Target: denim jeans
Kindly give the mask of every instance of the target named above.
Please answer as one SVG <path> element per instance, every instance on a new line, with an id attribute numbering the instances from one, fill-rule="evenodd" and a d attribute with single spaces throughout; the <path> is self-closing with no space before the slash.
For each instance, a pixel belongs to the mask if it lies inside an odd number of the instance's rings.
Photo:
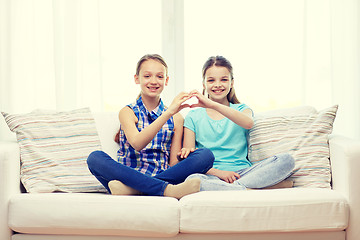
<path id="1" fill-rule="evenodd" d="M 193 174 L 187 178 L 201 178 L 201 184 L 200 191 L 211 191 L 234 190 L 246 190 L 246 188 L 250 188 L 257 189 L 268 187 L 276 184 L 284 180 L 289 177 L 292 173 L 293 169 L 295 165 L 295 161 L 290 154 L 284 153 L 266 159 L 250 167 L 236 171 L 240 176 L 240 178 L 232 183 L 228 183 L 213 175 L 197 174 Z"/>
<path id="2" fill-rule="evenodd" d="M 88 156 L 87 163 L 90 171 L 101 183 L 108 191 L 110 194 L 110 190 L 108 186 L 109 181 L 114 180 L 118 180 L 126 185 L 147 195 L 158 196 L 162 196 L 166 187 L 169 183 L 174 184 L 178 184 L 184 181 L 190 175 L 196 173 L 205 173 L 212 167 L 214 159 L 213 153 L 209 150 L 204 148 L 205 149 L 198 149 L 194 152 L 190 153 L 188 157 L 177 164 L 169 168 L 153 177 L 142 173 L 128 166 L 122 164 L 112 159 L 109 155 L 102 151 L 94 151 Z"/>

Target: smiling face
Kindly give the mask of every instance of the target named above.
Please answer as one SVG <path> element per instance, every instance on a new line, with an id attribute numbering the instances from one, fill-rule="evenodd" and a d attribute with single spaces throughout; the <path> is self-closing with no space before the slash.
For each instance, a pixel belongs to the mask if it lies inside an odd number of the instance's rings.
<path id="1" fill-rule="evenodd" d="M 148 59 L 141 64 L 140 70 L 138 75 L 135 75 L 135 80 L 136 84 L 140 84 L 141 94 L 150 97 L 159 97 L 164 88 L 168 82 L 168 78 L 166 68 L 163 64 L 156 60 L 152 59 Z"/>
<path id="2" fill-rule="evenodd" d="M 207 69 L 205 73 L 203 85 L 204 88 L 209 95 L 209 98 L 214 101 L 224 104 L 229 104 L 227 97 L 230 91 L 233 86 L 233 81 L 231 77 L 231 75 L 229 71 L 226 67 L 217 66 L 213 65 L 213 66 Z"/>

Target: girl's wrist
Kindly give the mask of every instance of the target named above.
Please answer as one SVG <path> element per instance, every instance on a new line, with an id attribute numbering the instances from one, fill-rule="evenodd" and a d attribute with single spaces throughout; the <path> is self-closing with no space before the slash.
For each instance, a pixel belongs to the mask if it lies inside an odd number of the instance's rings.
<path id="1" fill-rule="evenodd" d="M 163 115 L 169 119 L 169 118 L 175 114 L 176 113 L 172 113 L 172 112 L 169 108 L 165 111 L 164 111 L 162 115 Z"/>
<path id="2" fill-rule="evenodd" d="M 209 104 L 209 108 L 214 109 L 212 110 L 217 110 L 220 105 L 221 107 L 221 104 L 215 101 L 211 100 L 210 100 Z"/>

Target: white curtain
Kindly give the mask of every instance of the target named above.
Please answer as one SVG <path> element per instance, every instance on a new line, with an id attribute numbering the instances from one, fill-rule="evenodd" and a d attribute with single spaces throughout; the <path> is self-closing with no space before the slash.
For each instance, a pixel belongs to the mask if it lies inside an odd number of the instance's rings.
<path id="1" fill-rule="evenodd" d="M 339 104 L 339 110 L 335 122 L 334 133 L 343 135 L 360 140 L 360 2 L 357 0 L 343 0 L 345 1 L 330 0 L 331 30 L 330 34 L 331 44 L 331 66 L 332 88 L 332 102 Z"/>
<path id="2" fill-rule="evenodd" d="M 169 0 L 138 0 L 134 1 L 116 0 L 0 0 L 0 111 L 16 113 L 29 112 L 37 108 L 68 110 L 83 107 L 89 107 L 94 111 L 117 111 L 124 103 L 128 103 L 139 91 L 133 80 L 137 60 L 145 53 L 160 53 L 177 66 L 169 66 L 171 74 L 170 80 L 176 79 L 177 83 L 173 86 L 169 96 L 184 89 L 189 84 L 183 79 L 186 63 L 173 61 L 175 59 L 193 59 L 197 52 L 178 58 L 179 50 L 184 49 L 184 39 L 173 39 L 179 36 L 186 39 L 193 37 L 169 32 L 179 32 L 178 28 L 185 25 L 179 21 L 189 21 L 176 9 L 162 9 L 163 7 L 176 8 L 175 0 L 168 4 Z M 314 105 L 320 107 L 336 104 L 340 105 L 334 132 L 355 138 L 360 138 L 360 23 L 360 6 L 357 0 L 322 0 L 316 1 L 298 0 L 297 4 L 304 6 L 301 10 L 304 14 L 303 45 L 299 46 L 303 51 L 302 73 L 298 85 L 303 89 L 302 104 Z M 177 15 L 176 20 L 169 14 L 173 12 Z M 210 36 L 203 34 L 203 42 Z M 277 11 L 284 11 L 280 6 L 276 6 Z M 171 26 L 177 26 L 177 31 L 171 30 Z M 216 36 L 214 29 L 213 37 L 223 38 L 223 36 Z M 4 131 L 0 127 L 1 139 Z M 205 7 L 197 11 L 207 11 Z M 260 71 L 262 67 L 256 66 Z"/>
<path id="3" fill-rule="evenodd" d="M 8 56 L 7 76 L 1 76 L 5 86 L 3 90 L 7 96 L 6 102 L 2 103 L 2 111 L 27 112 L 36 108 L 57 109 L 71 109 L 83 106 L 90 106 L 99 111 L 102 105 L 100 50 L 99 25 L 99 9 L 97 0 L 88 0 L 84 1 L 78 0 L 71 1 L 53 0 L 29 0 L 25 1 L 13 0 L 7 2 L 8 14 Z"/>

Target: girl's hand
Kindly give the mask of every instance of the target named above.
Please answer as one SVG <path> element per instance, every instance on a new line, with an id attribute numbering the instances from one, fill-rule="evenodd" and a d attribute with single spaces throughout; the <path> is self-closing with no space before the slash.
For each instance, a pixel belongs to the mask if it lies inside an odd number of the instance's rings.
<path id="1" fill-rule="evenodd" d="M 188 93 L 183 92 L 179 94 L 178 94 L 173 100 L 169 107 L 168 106 L 168 111 L 173 115 L 177 113 L 181 110 L 185 108 L 190 107 L 190 105 L 188 104 L 183 104 L 185 101 L 191 98 L 191 95 Z"/>
<path id="2" fill-rule="evenodd" d="M 216 169 L 212 168 L 214 169 L 208 170 L 210 171 L 206 174 L 210 174 L 218 177 L 222 180 L 228 183 L 232 183 L 240 178 L 240 175 L 238 173 L 231 171 L 227 171 Z"/>
<path id="3" fill-rule="evenodd" d="M 186 158 L 187 158 L 190 153 L 195 151 L 197 149 L 193 148 L 182 148 L 178 154 L 177 155 L 178 160 L 180 161 Z"/>
<path id="4" fill-rule="evenodd" d="M 206 97 L 202 94 L 196 90 L 194 90 L 190 92 L 191 97 L 196 97 L 198 99 L 198 103 L 190 106 L 192 108 L 196 107 L 211 108 L 213 105 L 213 101 Z"/>
<path id="5" fill-rule="evenodd" d="M 191 105 L 191 107 L 200 107 L 212 109 L 216 111 L 229 119 L 236 124 L 246 129 L 250 129 L 252 128 L 254 124 L 253 117 L 253 113 L 251 109 L 246 109 L 242 111 L 237 110 L 223 104 L 214 101 L 206 97 L 195 90 L 194 90 L 190 92 L 190 93 L 192 97 L 194 96 L 199 100 L 198 104 Z"/>

